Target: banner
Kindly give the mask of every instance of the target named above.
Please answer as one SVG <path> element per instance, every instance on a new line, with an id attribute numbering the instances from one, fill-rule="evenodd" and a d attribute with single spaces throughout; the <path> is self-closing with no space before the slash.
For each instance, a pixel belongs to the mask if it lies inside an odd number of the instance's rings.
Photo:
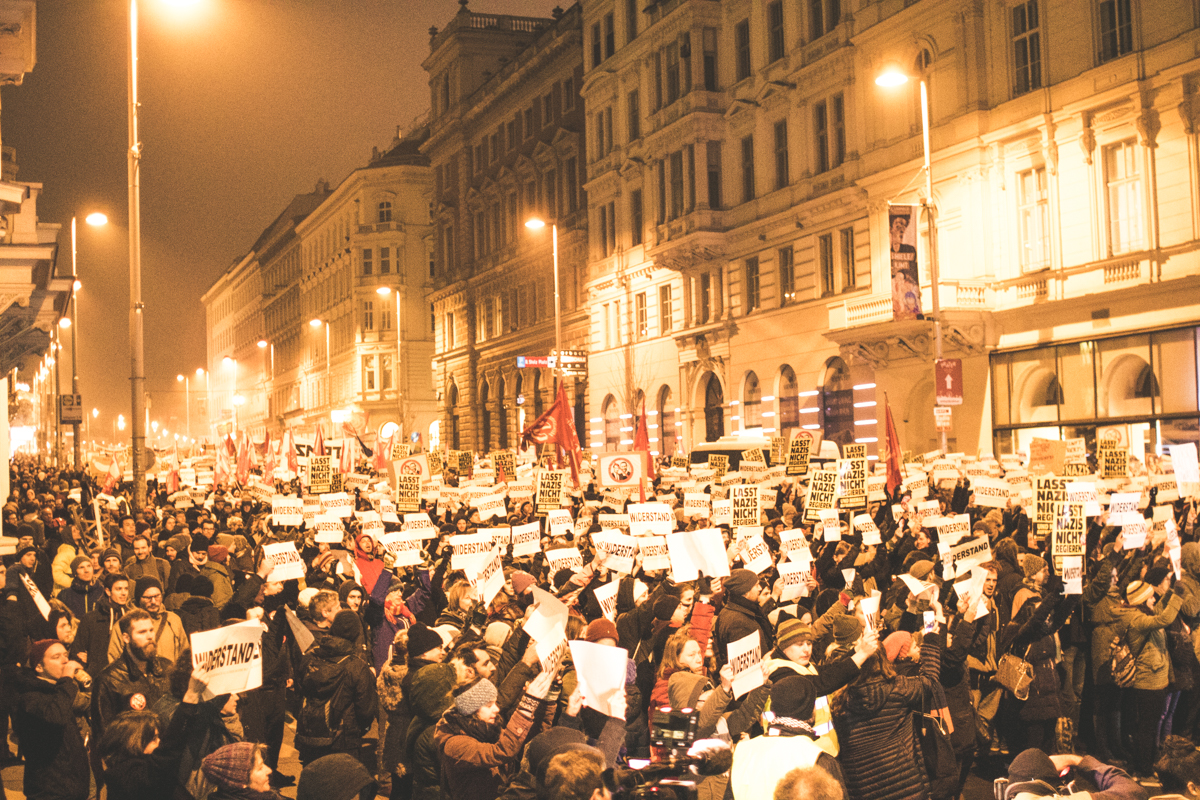
<path id="1" fill-rule="evenodd" d="M 262 652 L 261 643 L 264 627 L 259 621 L 248 621 L 190 635 L 193 667 L 205 669 L 207 685 L 203 695 L 204 699 L 211 699 L 219 695 L 245 692 L 262 686 Z"/>
<path id="2" fill-rule="evenodd" d="M 728 643 L 727 650 L 727 661 L 733 673 L 732 686 L 734 697 L 739 698 L 765 683 L 761 666 L 762 654 L 760 631 L 754 630 L 745 637 Z"/>
<path id="3" fill-rule="evenodd" d="M 278 582 L 296 579 L 303 579 L 306 573 L 305 564 L 298 554 L 294 542 L 263 544 L 264 559 L 273 566 L 266 580 L 270 582 Z"/>
<path id="4" fill-rule="evenodd" d="M 540 525 L 537 521 L 523 525 L 515 526 L 511 529 L 512 557 L 520 557 L 531 556 L 541 551 L 540 534 Z"/>
<path id="5" fill-rule="evenodd" d="M 396 474 L 396 511 L 401 512 L 415 512 L 419 510 L 420 506 L 421 480 L 418 475 L 404 475 Z"/>
<path id="6" fill-rule="evenodd" d="M 280 495 L 276 495 L 271 498 L 271 523 L 280 526 L 301 526 L 304 522 L 304 504 L 302 498 Z"/>
<path id="7" fill-rule="evenodd" d="M 922 318 L 921 295 L 916 247 L 918 232 L 915 205 L 891 205 L 889 209 L 889 222 L 890 244 L 889 250 L 893 315 L 894 320 L 910 320 Z"/>

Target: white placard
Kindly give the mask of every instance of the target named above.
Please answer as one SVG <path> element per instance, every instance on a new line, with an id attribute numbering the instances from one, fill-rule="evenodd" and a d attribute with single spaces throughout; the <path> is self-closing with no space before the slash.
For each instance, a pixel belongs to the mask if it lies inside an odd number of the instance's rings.
<path id="1" fill-rule="evenodd" d="M 651 536 L 649 537 L 642 537 L 637 540 L 642 559 L 642 568 L 649 572 L 670 569 L 670 559 L 665 537 Z"/>
<path id="2" fill-rule="evenodd" d="M 690 519 L 697 517 L 706 519 L 710 517 L 711 512 L 710 499 L 710 495 L 704 492 L 697 492 L 693 493 L 689 492 L 684 494 L 683 510 L 685 519 Z"/>
<path id="3" fill-rule="evenodd" d="M 661 503 L 630 503 L 627 509 L 628 524 L 631 535 L 635 536 L 648 536 L 652 535 L 665 536 L 674 531 L 676 522 L 674 511 L 668 505 Z"/>
<path id="4" fill-rule="evenodd" d="M 513 527 L 511 531 L 512 553 L 513 557 L 521 557 L 530 556 L 541 551 L 540 534 L 540 525 L 537 521 Z"/>
<path id="5" fill-rule="evenodd" d="M 205 669 L 207 685 L 203 695 L 206 700 L 220 695 L 245 692 L 262 686 L 262 652 L 261 641 L 264 628 L 259 621 L 248 621 L 192 634 L 190 640 L 193 666 Z"/>
<path id="6" fill-rule="evenodd" d="M 855 532 L 859 534 L 862 538 L 862 544 L 865 546 L 878 545 L 882 544 L 881 534 L 874 521 L 869 514 L 859 514 L 853 517 L 852 524 Z"/>
<path id="7" fill-rule="evenodd" d="M 563 536 L 572 530 L 573 522 L 569 511 L 563 509 L 548 512 L 546 519 L 549 532 L 551 536 Z"/>
<path id="8" fill-rule="evenodd" d="M 769 549 L 761 535 L 751 534 L 743 539 L 741 555 L 745 568 L 757 574 L 761 574 L 770 569 L 773 565 Z"/>
<path id="9" fill-rule="evenodd" d="M 545 551 L 545 556 L 550 568 L 550 577 L 562 569 L 570 569 L 574 572 L 581 570 L 584 564 L 582 555 L 578 549 L 574 547 L 549 549 Z"/>
<path id="10" fill-rule="evenodd" d="M 701 571 L 708 577 L 728 577 L 730 573 L 724 542 L 718 528 L 672 533 L 666 537 L 672 569 L 673 581 L 680 582 L 695 580 Z"/>
<path id="11" fill-rule="evenodd" d="M 755 630 L 746 636 L 727 644 L 727 661 L 733 673 L 732 686 L 735 698 L 740 698 L 752 690 L 765 684 L 761 666 L 762 658 L 762 650 L 759 631 Z"/>
<path id="12" fill-rule="evenodd" d="M 611 621 L 615 621 L 616 617 L 616 600 L 619 589 L 619 581 L 614 580 L 595 589 L 594 588 L 593 593 L 601 609 L 604 616 Z"/>
<path id="13" fill-rule="evenodd" d="M 405 514 L 402 529 L 406 534 L 424 539 L 437 538 L 440 532 L 426 513 L 422 512 L 410 512 Z"/>
<path id="14" fill-rule="evenodd" d="M 504 579 L 501 548 L 496 547 L 484 556 L 473 560 L 465 570 L 468 580 L 475 589 L 482 606 L 487 607 L 495 596 L 504 587 Z"/>
<path id="15" fill-rule="evenodd" d="M 267 582 L 278 582 L 296 579 L 302 579 L 306 576 L 305 564 L 297 552 L 294 542 L 288 541 L 287 542 L 264 544 L 263 549 L 264 557 L 272 566 L 272 570 L 267 578 Z"/>
<path id="16" fill-rule="evenodd" d="M 725 524 L 732 524 L 732 502 L 728 499 L 713 499 L 711 503 L 712 514 L 711 519 L 712 524 L 716 525 Z"/>
<path id="17" fill-rule="evenodd" d="M 335 517 L 339 519 L 346 519 L 351 517 L 353 512 L 353 500 L 346 492 L 339 492 L 319 495 L 321 514 Z"/>
<path id="18" fill-rule="evenodd" d="M 422 549 L 423 541 L 420 537 L 404 532 L 385 533 L 378 542 L 393 558 L 393 566 L 400 567 L 421 565 L 424 560 Z"/>
<path id="19" fill-rule="evenodd" d="M 301 526 L 304 522 L 304 504 L 302 498 L 282 495 L 274 495 L 271 499 L 271 523 L 280 526 Z"/>
<path id="20" fill-rule="evenodd" d="M 342 542 L 345 536 L 345 529 L 343 524 L 339 519 L 326 517 L 319 515 L 314 521 L 315 527 L 315 541 L 321 543 L 338 544 Z"/>
<path id="21" fill-rule="evenodd" d="M 1082 556 L 1065 556 L 1062 560 L 1062 577 L 1065 595 L 1081 595 L 1083 575 Z"/>
<path id="22" fill-rule="evenodd" d="M 571 640 L 569 644 L 579 686 L 584 698 L 584 704 L 608 716 L 613 716 L 610 703 L 618 693 L 625 690 L 627 652 L 622 648 L 596 644 L 579 640 Z"/>
<path id="23" fill-rule="evenodd" d="M 452 548 L 451 569 L 464 569 L 480 560 L 481 556 L 490 553 L 493 545 L 493 538 L 491 532 L 478 532 L 473 534 L 460 534 L 449 537 L 449 542 Z"/>
<path id="24" fill-rule="evenodd" d="M 971 480 L 971 488 L 975 505 L 982 507 L 997 508 L 1007 508 L 1010 496 L 1010 483 L 1004 479 L 987 477 L 982 477 Z"/>

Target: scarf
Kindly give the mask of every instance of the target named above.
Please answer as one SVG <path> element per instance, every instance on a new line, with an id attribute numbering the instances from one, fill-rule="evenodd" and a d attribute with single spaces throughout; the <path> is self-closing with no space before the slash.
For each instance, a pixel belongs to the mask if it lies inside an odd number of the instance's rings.
<path id="1" fill-rule="evenodd" d="M 416 618 L 403 601 L 399 599 L 394 599 L 388 598 L 384 604 L 384 615 L 386 620 L 393 626 L 398 628 L 401 627 L 398 617 L 403 617 L 405 621 L 403 627 L 407 628 L 416 622 Z"/>

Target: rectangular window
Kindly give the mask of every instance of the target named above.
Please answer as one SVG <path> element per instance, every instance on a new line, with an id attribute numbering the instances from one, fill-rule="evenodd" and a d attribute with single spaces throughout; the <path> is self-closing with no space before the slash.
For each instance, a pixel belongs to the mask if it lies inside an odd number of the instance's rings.
<path id="1" fill-rule="evenodd" d="M 524 122 L 523 126 L 524 138 L 529 139 L 535 134 L 534 111 L 532 105 L 531 107 L 525 109 L 523 113 Z"/>
<path id="2" fill-rule="evenodd" d="M 454 230 L 453 226 L 448 226 L 445 230 L 445 248 L 444 252 L 445 262 L 447 270 L 453 270 L 455 266 Z"/>
<path id="3" fill-rule="evenodd" d="M 657 111 L 663 107 L 664 101 L 663 52 L 660 50 L 655 50 L 652 55 L 654 75 L 654 110 Z"/>
<path id="4" fill-rule="evenodd" d="M 833 30 L 840 23 L 840 0 L 809 0 L 810 18 L 810 39 L 816 39 Z"/>
<path id="5" fill-rule="evenodd" d="M 1133 49 L 1131 0 L 1100 0 L 1098 5 L 1100 28 L 1100 61 L 1105 62 L 1129 53 Z"/>
<path id="6" fill-rule="evenodd" d="M 742 20 L 735 25 L 735 51 L 736 79 L 740 81 L 750 76 L 751 68 L 749 20 Z"/>
<path id="7" fill-rule="evenodd" d="M 780 189 L 789 185 L 788 138 L 786 120 L 780 120 L 774 124 L 775 172 L 775 188 Z"/>
<path id="8" fill-rule="evenodd" d="M 782 0 L 775 0 L 767 4 L 768 48 L 768 62 L 772 63 L 783 58 L 785 49 Z"/>
<path id="9" fill-rule="evenodd" d="M 745 261 L 745 294 L 747 311 L 752 311 L 761 308 L 761 285 L 759 267 L 759 261 L 757 257 L 751 257 Z"/>
<path id="10" fill-rule="evenodd" d="M 365 355 L 363 358 L 363 385 L 365 391 L 375 391 L 377 387 L 376 384 L 376 357 L 373 355 Z"/>
<path id="11" fill-rule="evenodd" d="M 829 151 L 828 111 L 826 101 L 820 101 L 814 105 L 814 133 L 816 152 L 816 173 L 826 172 L 830 168 Z"/>
<path id="12" fill-rule="evenodd" d="M 687 191 L 686 212 L 690 212 L 696 209 L 695 161 L 694 144 L 686 144 L 684 148 L 685 167 L 686 171 Z"/>
<path id="13" fill-rule="evenodd" d="M 786 305 L 794 302 L 796 297 L 795 292 L 795 280 L 794 251 L 792 246 L 782 248 L 778 251 L 779 265 L 780 305 Z"/>
<path id="14" fill-rule="evenodd" d="M 656 161 L 656 168 L 658 188 L 657 197 L 657 208 L 656 223 L 660 225 L 666 221 L 667 195 L 666 170 L 666 161 L 661 159 Z"/>
<path id="15" fill-rule="evenodd" d="M 717 36 L 716 29 L 705 27 L 702 32 L 703 54 L 704 88 L 708 91 L 717 91 L 719 85 L 717 67 Z"/>
<path id="16" fill-rule="evenodd" d="M 498 334 L 496 319 L 496 304 L 489 298 L 484 303 L 484 323 L 481 327 L 481 340 L 489 338 Z"/>
<path id="17" fill-rule="evenodd" d="M 578 171 L 575 157 L 567 158 L 565 166 L 566 176 L 565 185 L 567 213 L 572 213 L 576 211 L 578 207 Z"/>
<path id="18" fill-rule="evenodd" d="M 1143 248 L 1143 202 L 1139 160 L 1139 147 L 1133 139 L 1104 148 L 1110 256 Z"/>
<path id="19" fill-rule="evenodd" d="M 649 334 L 648 327 L 648 315 L 647 296 L 646 292 L 640 292 L 635 297 L 635 318 L 636 334 L 637 338 L 642 339 L 646 338 Z"/>
<path id="20" fill-rule="evenodd" d="M 631 42 L 635 39 L 638 33 L 638 16 L 639 12 L 638 5 L 639 0 L 626 0 L 625 10 L 626 20 L 626 41 Z"/>
<path id="21" fill-rule="evenodd" d="M 670 180 L 669 199 L 669 208 L 668 219 L 675 219 L 683 214 L 683 187 L 684 183 L 683 168 L 683 156 L 682 151 L 677 151 L 670 154 L 669 159 L 669 176 Z"/>
<path id="22" fill-rule="evenodd" d="M 362 274 L 368 276 L 373 273 L 373 252 L 371 248 L 362 248 Z"/>
<path id="23" fill-rule="evenodd" d="M 575 94 L 573 78 L 568 77 L 562 83 L 562 109 L 564 113 L 573 110 L 575 106 Z"/>
<path id="24" fill-rule="evenodd" d="M 673 313 L 672 292 L 671 285 L 667 284 L 659 287 L 659 320 L 660 334 L 667 334 L 673 329 Z"/>
<path id="25" fill-rule="evenodd" d="M 604 48 L 604 54 L 605 58 L 613 56 L 615 52 L 615 40 L 614 17 L 613 13 L 608 13 L 603 18 Z"/>
<path id="26" fill-rule="evenodd" d="M 639 93 L 636 89 L 628 93 L 627 101 L 628 140 L 631 142 L 641 138 L 640 129 L 640 120 Z"/>
<path id="27" fill-rule="evenodd" d="M 592 68 L 598 67 L 602 62 L 603 58 L 601 26 L 599 22 L 592 24 L 591 34 Z"/>
<path id="28" fill-rule="evenodd" d="M 1012 27 L 1015 81 L 1014 93 L 1019 95 L 1041 87 L 1040 40 L 1038 9 L 1038 0 L 1029 0 L 1012 8 Z"/>
<path id="29" fill-rule="evenodd" d="M 836 276 L 834 264 L 834 258 L 832 234 L 826 234 L 818 237 L 818 250 L 820 277 L 820 291 L 822 297 L 829 296 L 836 292 Z"/>
<path id="30" fill-rule="evenodd" d="M 710 209 L 717 210 L 722 207 L 721 198 L 721 143 L 717 141 L 706 142 L 708 197 L 708 205 Z"/>
<path id="31" fill-rule="evenodd" d="M 506 136 L 507 147 L 509 151 L 515 150 L 519 139 L 518 131 L 519 117 L 511 120 L 507 123 Z"/>
<path id="32" fill-rule="evenodd" d="M 631 245 L 642 245 L 644 234 L 643 203 L 642 190 L 639 189 L 630 191 L 630 213 Z"/>
<path id="33" fill-rule="evenodd" d="M 844 292 L 856 289 L 856 274 L 854 234 L 853 228 L 846 228 L 839 231 L 840 259 L 840 290 Z"/>
<path id="34" fill-rule="evenodd" d="M 846 150 L 846 138 L 844 104 L 844 96 L 839 93 L 831 98 L 831 127 L 832 131 L 831 168 L 839 167 L 845 160 Z"/>
<path id="35" fill-rule="evenodd" d="M 553 94 L 552 92 L 545 95 L 542 99 L 542 126 L 548 126 L 553 122 L 554 114 Z"/>
<path id="36" fill-rule="evenodd" d="M 1018 175 L 1018 192 L 1021 257 L 1021 265 L 1024 271 L 1034 271 L 1048 266 L 1050 260 L 1049 236 L 1048 196 L 1045 167 L 1024 171 Z"/>
<path id="37" fill-rule="evenodd" d="M 699 306 L 697 309 L 697 324 L 706 324 L 709 320 L 711 311 L 712 291 L 712 282 L 710 273 L 706 272 L 701 274 L 700 279 L 700 291 Z"/>
<path id="38" fill-rule="evenodd" d="M 679 48 L 678 42 L 669 42 L 664 49 L 665 104 L 670 105 L 680 98 L 680 71 Z"/>
<path id="39" fill-rule="evenodd" d="M 603 326 L 602 335 L 603 347 L 606 349 L 612 346 L 612 333 L 610 329 L 610 304 L 606 303 L 603 306 Z"/>
<path id="40" fill-rule="evenodd" d="M 740 143 L 741 155 L 742 179 L 743 203 L 754 199 L 755 195 L 754 154 L 753 136 L 742 138 Z"/>
<path id="41" fill-rule="evenodd" d="M 374 324 L 373 301 L 363 301 L 363 313 L 362 322 L 364 331 L 372 331 L 374 328 Z"/>
<path id="42" fill-rule="evenodd" d="M 392 250 L 388 247 L 381 247 L 379 250 L 379 256 L 380 274 L 389 274 L 391 270 L 391 259 L 390 254 Z"/>
<path id="43" fill-rule="evenodd" d="M 616 248 L 616 230 L 615 207 L 615 201 L 607 204 L 607 228 L 605 232 L 606 242 L 606 255 L 610 255 L 615 254 Z"/>
<path id="44" fill-rule="evenodd" d="M 475 145 L 473 152 L 474 152 L 473 161 L 474 172 L 478 174 L 482 169 L 486 167 L 484 149 L 482 145 Z"/>
<path id="45" fill-rule="evenodd" d="M 543 195 L 548 214 L 552 219 L 558 216 L 557 190 L 557 175 L 555 170 L 550 169 L 545 172 L 543 180 Z"/>
<path id="46" fill-rule="evenodd" d="M 392 389 L 393 381 L 393 365 L 394 357 L 389 354 L 384 354 L 380 356 L 380 388 L 385 391 Z"/>
<path id="47" fill-rule="evenodd" d="M 606 233 L 608 225 L 608 207 L 602 204 L 598 209 L 598 216 L 599 250 L 601 258 L 609 255 L 607 248 L 607 238 Z"/>
<path id="48" fill-rule="evenodd" d="M 605 136 L 607 148 L 604 152 L 606 155 L 611 152 L 614 146 L 613 125 L 613 109 L 610 107 L 604 110 L 604 118 Z"/>
<path id="49" fill-rule="evenodd" d="M 380 329 L 383 331 L 388 331 L 392 330 L 392 308 L 390 303 L 382 303 L 380 311 Z"/>

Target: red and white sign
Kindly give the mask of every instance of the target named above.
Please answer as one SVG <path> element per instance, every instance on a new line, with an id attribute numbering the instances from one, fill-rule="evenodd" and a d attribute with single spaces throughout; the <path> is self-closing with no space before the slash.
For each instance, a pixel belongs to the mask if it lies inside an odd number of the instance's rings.
<path id="1" fill-rule="evenodd" d="M 644 458 L 641 454 L 633 453 L 602 455 L 599 460 L 599 482 L 602 487 L 610 488 L 614 487 L 637 486 L 644 475 Z"/>
<path id="2" fill-rule="evenodd" d="M 952 412 L 950 408 L 945 406 L 934 406 L 935 426 L 937 432 L 947 432 L 951 430 L 951 418 Z"/>
<path id="3" fill-rule="evenodd" d="M 423 483 L 430 480 L 430 473 L 427 455 L 423 454 L 415 456 L 409 456 L 392 462 L 393 471 L 397 475 L 417 475 Z"/>
<path id="4" fill-rule="evenodd" d="M 935 364 L 936 401 L 938 405 L 944 406 L 961 405 L 963 401 L 963 382 L 962 363 L 961 359 L 938 359 Z"/>

